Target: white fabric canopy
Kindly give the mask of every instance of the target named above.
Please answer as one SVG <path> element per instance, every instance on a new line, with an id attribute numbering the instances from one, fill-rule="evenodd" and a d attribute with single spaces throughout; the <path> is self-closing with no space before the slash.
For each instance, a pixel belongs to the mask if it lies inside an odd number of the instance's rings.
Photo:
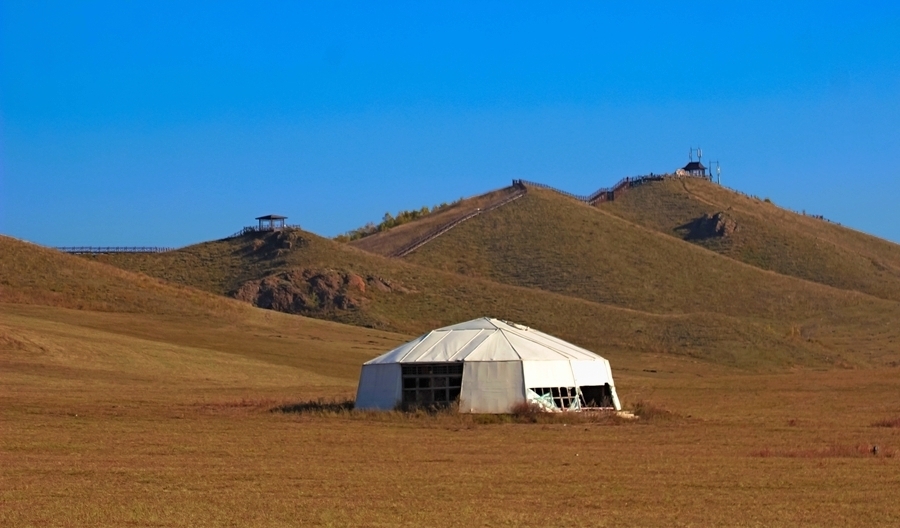
<path id="1" fill-rule="evenodd" d="M 424 362 L 468 361 L 549 360 L 581 360 L 594 361 L 602 358 L 592 352 L 539 331 L 517 324 L 486 317 L 434 330 L 368 362 L 366 364 Z"/>
<path id="2" fill-rule="evenodd" d="M 508 413 L 511 407 L 526 400 L 530 389 L 609 385 L 613 407 L 620 409 L 608 361 L 592 352 L 539 331 L 517 324 L 490 318 L 481 318 L 434 330 L 365 363 L 363 367 L 357 397 L 357 407 L 364 409 L 392 409 L 402 401 L 402 369 L 397 365 L 438 364 L 464 364 L 460 397 L 460 410 L 470 412 Z"/>

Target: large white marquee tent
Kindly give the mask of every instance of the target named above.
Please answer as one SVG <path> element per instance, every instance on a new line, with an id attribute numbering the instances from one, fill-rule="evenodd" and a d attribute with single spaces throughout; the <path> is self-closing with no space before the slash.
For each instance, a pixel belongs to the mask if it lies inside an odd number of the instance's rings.
<path id="1" fill-rule="evenodd" d="M 507 413 L 516 405 L 529 400 L 549 410 L 580 410 L 585 408 L 602 407 L 621 409 L 608 361 L 601 356 L 557 338 L 524 326 L 491 318 L 481 318 L 431 331 L 363 364 L 356 400 L 356 408 L 390 410 L 400 405 L 443 405 L 459 399 L 461 412 L 482 413 Z"/>

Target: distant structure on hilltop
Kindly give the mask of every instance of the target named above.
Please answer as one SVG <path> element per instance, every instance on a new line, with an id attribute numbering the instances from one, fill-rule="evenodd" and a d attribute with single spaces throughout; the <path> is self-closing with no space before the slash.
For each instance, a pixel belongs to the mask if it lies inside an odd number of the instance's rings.
<path id="1" fill-rule="evenodd" d="M 300 229 L 300 225 L 292 225 L 285 223 L 288 217 L 280 215 L 271 214 L 257 217 L 258 225 L 254 226 L 247 226 L 226 238 L 246 235 L 246 234 L 262 232 L 277 232 L 286 229 Z"/>
<path id="2" fill-rule="evenodd" d="M 687 175 L 691 176 L 702 177 L 706 178 L 707 176 L 706 167 L 699 161 L 691 161 L 682 169 Z"/>
<path id="3" fill-rule="evenodd" d="M 691 148 L 689 150 L 689 163 L 682 168 L 676 171 L 676 176 L 687 176 L 700 177 L 712 181 L 713 174 L 711 170 L 707 174 L 707 167 L 703 165 L 701 161 L 702 157 L 702 149 L 698 147 L 696 151 L 698 159 L 694 162 L 693 157 L 695 149 Z M 717 173 L 720 174 L 721 170 L 717 168 Z M 714 164 L 719 165 L 716 160 Z"/>
<path id="4" fill-rule="evenodd" d="M 271 214 L 255 218 L 258 220 L 258 226 L 257 231 L 278 231 L 284 229 L 286 225 L 285 221 L 288 217 L 279 215 L 273 215 Z"/>

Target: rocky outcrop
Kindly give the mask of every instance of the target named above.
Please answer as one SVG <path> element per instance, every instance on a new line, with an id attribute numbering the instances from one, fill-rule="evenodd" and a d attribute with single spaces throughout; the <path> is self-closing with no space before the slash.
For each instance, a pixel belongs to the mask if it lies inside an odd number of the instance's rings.
<path id="1" fill-rule="evenodd" d="M 232 293 L 233 297 L 259 307 L 293 314 L 309 314 L 327 312 L 354 311 L 366 306 L 374 290 L 387 293 L 413 293 L 409 289 L 396 282 L 372 276 L 365 278 L 352 272 L 342 270 L 305 268 L 284 271 L 256 280 L 247 281 Z"/>
<path id="2" fill-rule="evenodd" d="M 736 221 L 729 215 L 725 212 L 718 212 L 714 214 L 705 214 L 684 227 L 688 227 L 688 239 L 703 239 L 717 237 L 729 237 L 740 228 Z"/>
<path id="3" fill-rule="evenodd" d="M 259 255 L 265 258 L 271 258 L 296 248 L 306 247 L 309 241 L 303 237 L 300 230 L 287 228 L 282 230 L 268 233 L 258 238 L 254 238 L 247 249 L 250 253 Z"/>

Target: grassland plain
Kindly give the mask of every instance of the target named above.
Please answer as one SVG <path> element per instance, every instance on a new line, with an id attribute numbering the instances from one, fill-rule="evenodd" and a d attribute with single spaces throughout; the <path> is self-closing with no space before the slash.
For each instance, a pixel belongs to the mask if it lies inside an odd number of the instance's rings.
<path id="1" fill-rule="evenodd" d="M 874 426 L 900 418 L 898 369 L 795 369 L 761 373 L 669 354 L 625 353 L 613 365 L 626 408 L 645 401 L 670 412 L 631 422 L 571 420 L 527 423 L 478 416 L 270 412 L 281 405 L 324 398 L 352 398 L 361 362 L 408 338 L 400 335 L 257 309 L 245 304 L 26 244 L 0 238 L 0 424 L 0 524 L 12 526 L 346 526 L 594 525 L 751 526 L 839 525 L 850 526 L 891 526 L 900 521 L 895 491 L 900 481 L 900 427 Z"/>
<path id="2" fill-rule="evenodd" d="M 69 526 L 520 525 L 776 525 L 890 526 L 900 519 L 894 492 L 898 483 L 900 428 L 872 427 L 876 421 L 899 416 L 896 370 L 806 371 L 755 375 L 673 358 L 646 359 L 647 369 L 616 369 L 618 386 L 628 407 L 643 399 L 676 413 L 667 419 L 609 425 L 579 422 L 523 424 L 464 416 L 270 413 L 283 403 L 352 396 L 357 368 L 335 358 L 334 346 L 350 357 L 375 355 L 377 346 L 355 328 L 266 312 L 244 332 L 238 323 L 227 340 L 201 322 L 195 330 L 213 337 L 186 342 L 187 333 L 158 323 L 148 340 L 117 329 L 147 324 L 143 315 L 3 304 L 0 346 L 0 419 L 4 433 L 0 439 L 0 524 L 12 526 Z M 293 341 L 293 353 L 273 354 L 272 342 Z M 306 335 L 305 326 L 331 330 L 322 342 Z M 256 337 L 268 322 L 281 339 Z M 294 325 L 278 324 L 279 319 L 298 319 Z M 879 444 L 879 456 L 868 452 Z"/>

